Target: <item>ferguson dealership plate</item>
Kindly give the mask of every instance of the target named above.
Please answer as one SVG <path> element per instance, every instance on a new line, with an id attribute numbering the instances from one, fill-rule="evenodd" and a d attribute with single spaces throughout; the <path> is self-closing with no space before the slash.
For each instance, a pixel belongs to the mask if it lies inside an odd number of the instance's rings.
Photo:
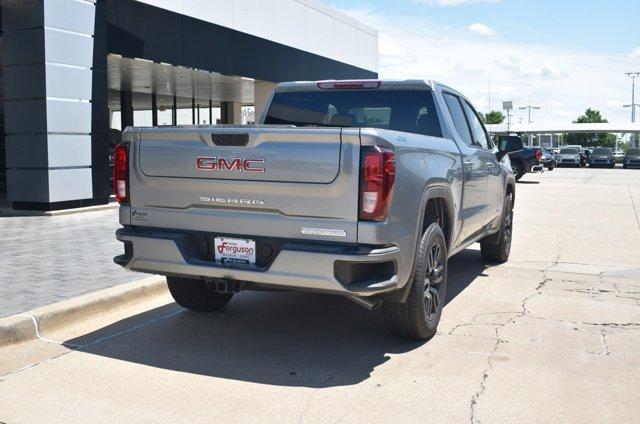
<path id="1" fill-rule="evenodd" d="M 215 259 L 217 262 L 228 263 L 234 263 L 255 264 L 256 260 L 256 244 L 255 240 L 223 237 L 216 237 L 214 241 L 215 253 Z"/>

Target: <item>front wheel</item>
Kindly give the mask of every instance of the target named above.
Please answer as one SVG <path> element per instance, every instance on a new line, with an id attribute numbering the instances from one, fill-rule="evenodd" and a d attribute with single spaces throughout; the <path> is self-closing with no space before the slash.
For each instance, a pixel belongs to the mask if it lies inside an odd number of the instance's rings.
<path id="1" fill-rule="evenodd" d="M 500 229 L 497 233 L 486 237 L 480 241 L 481 245 L 481 253 L 484 260 L 491 263 L 503 263 L 507 261 L 509 257 L 512 239 L 513 215 L 513 195 L 510 194 L 505 197 L 503 210 L 503 214 Z"/>
<path id="2" fill-rule="evenodd" d="M 445 302 L 447 279 L 447 261 L 448 257 L 445 237 L 440 227 L 434 223 L 427 228 L 417 246 L 416 266 L 408 297 L 405 302 L 384 302 L 383 307 L 383 313 L 386 324 L 393 331 L 401 337 L 424 340 L 430 338 L 435 335 Z"/>
<path id="3" fill-rule="evenodd" d="M 202 312 L 210 312 L 218 310 L 222 308 L 231 300 L 233 293 L 220 293 L 215 291 L 204 280 L 173 277 L 167 277 L 167 282 L 169 290 L 176 303 L 185 308 L 193 311 Z"/>

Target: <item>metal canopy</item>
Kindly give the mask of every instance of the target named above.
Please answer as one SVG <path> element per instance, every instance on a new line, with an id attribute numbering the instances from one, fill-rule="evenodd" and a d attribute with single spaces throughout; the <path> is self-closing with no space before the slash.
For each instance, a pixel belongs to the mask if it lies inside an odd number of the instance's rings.
<path id="1" fill-rule="evenodd" d="M 511 124 L 507 129 L 507 124 L 491 125 L 487 125 L 487 130 L 492 133 L 498 134 L 511 133 L 527 133 L 538 134 L 561 133 L 631 133 L 640 132 L 640 123 L 592 123 L 582 124 L 578 123 L 562 124 L 537 124 Z"/>
<path id="2" fill-rule="evenodd" d="M 172 99 L 175 95 L 181 103 L 190 104 L 192 98 L 207 104 L 210 99 L 215 103 L 226 102 L 236 102 L 244 104 L 252 104 L 254 100 L 254 79 L 235 76 L 230 76 L 194 69 L 153 62 L 141 59 L 132 59 L 110 54 L 107 58 L 108 68 L 108 88 L 112 93 L 124 90 L 133 92 L 134 108 L 138 102 L 146 104 L 151 93 L 158 94 L 159 104 L 172 104 Z M 117 96 L 110 95 L 110 108 L 117 110 L 120 106 Z"/>

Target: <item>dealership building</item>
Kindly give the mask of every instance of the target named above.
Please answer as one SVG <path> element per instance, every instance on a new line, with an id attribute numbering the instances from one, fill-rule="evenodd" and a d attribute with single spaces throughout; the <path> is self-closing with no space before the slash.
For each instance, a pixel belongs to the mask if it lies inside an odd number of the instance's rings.
<path id="1" fill-rule="evenodd" d="M 123 129 L 131 125 L 239 124 L 252 122 L 261 112 L 275 84 L 282 81 L 362 78 L 377 78 L 378 38 L 377 31 L 314 0 L 0 0 L 2 89 L 0 107 L 3 116 L 0 137 L 0 194 L 14 209 L 53 210 L 108 203 L 111 194 L 109 156 Z"/>

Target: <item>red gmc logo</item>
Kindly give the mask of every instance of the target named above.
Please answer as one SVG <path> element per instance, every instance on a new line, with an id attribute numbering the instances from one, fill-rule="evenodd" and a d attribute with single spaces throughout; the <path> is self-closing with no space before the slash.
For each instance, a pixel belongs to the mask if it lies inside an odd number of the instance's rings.
<path id="1" fill-rule="evenodd" d="M 263 165 L 265 161 L 264 159 L 248 159 L 236 158 L 229 160 L 223 157 L 198 157 L 196 160 L 196 169 L 206 171 L 228 171 L 251 172 L 265 172 Z"/>

